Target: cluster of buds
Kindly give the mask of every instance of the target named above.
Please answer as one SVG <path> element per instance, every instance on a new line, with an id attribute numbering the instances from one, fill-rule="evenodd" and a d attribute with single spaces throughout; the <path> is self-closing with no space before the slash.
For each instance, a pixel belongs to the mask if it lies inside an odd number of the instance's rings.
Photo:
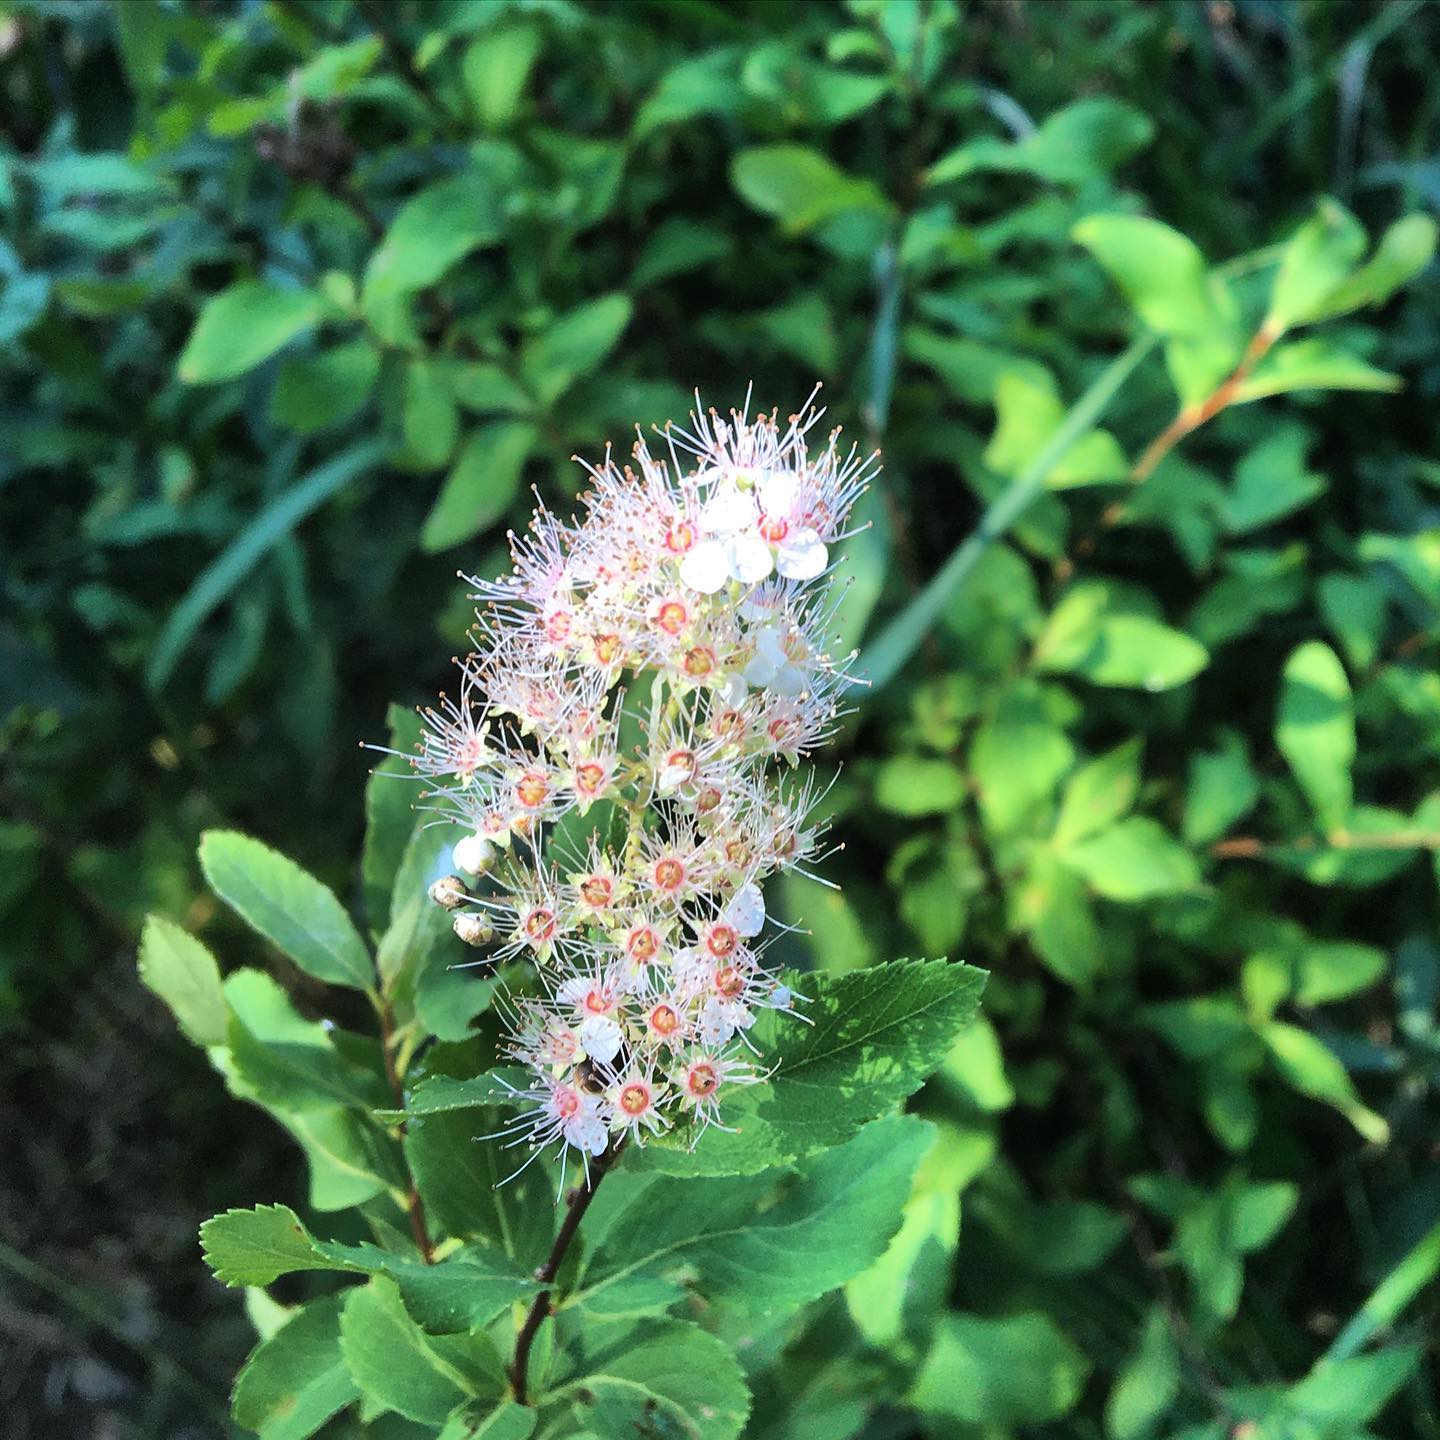
<path id="1" fill-rule="evenodd" d="M 822 416 L 812 398 L 798 415 L 694 412 L 688 429 L 666 426 L 661 458 L 639 439 L 631 463 L 591 466 L 581 517 L 564 523 L 541 505 L 524 537 L 511 536 L 514 573 L 476 586 L 475 652 L 460 663 L 460 692 L 429 711 L 412 767 L 432 785 L 425 804 L 469 831 L 453 850 L 456 871 L 431 889 L 465 943 L 486 949 L 485 963 L 527 959 L 539 978 L 533 995 L 506 994 L 507 1056 L 525 1066 L 530 1081 L 512 1092 L 522 1111 L 502 1134 L 539 1151 L 553 1142 L 598 1156 L 622 1133 L 639 1142 L 680 1123 L 693 1135 L 721 1122 L 727 1091 L 762 1077 L 748 1033 L 761 1009 L 790 1010 L 796 999 L 768 967 L 764 878 L 817 860 L 816 781 L 798 762 L 831 732 L 847 677 L 823 640 L 835 607 L 831 554 L 878 458 L 840 449 L 838 430 L 813 452 L 806 437 Z"/>

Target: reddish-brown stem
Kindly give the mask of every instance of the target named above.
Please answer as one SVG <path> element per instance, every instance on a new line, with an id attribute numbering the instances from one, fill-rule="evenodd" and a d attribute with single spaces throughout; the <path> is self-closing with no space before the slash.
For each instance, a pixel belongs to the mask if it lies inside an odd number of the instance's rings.
<path id="1" fill-rule="evenodd" d="M 1207 423 L 1233 402 L 1238 391 L 1279 337 L 1279 332 L 1264 325 L 1254 336 L 1237 366 L 1204 400 L 1183 408 L 1166 428 L 1150 443 L 1132 468 L 1129 478 L 1132 485 L 1142 484 L 1150 477 L 1168 453 L 1184 438 Z M 1110 529 L 1124 517 L 1126 501 L 1121 499 L 1107 506 L 1100 516 L 1098 530 Z M 1094 551 L 1099 533 L 1093 533 L 1083 537 L 1074 547 L 1077 556 L 1084 557 Z M 1055 566 L 1056 578 L 1064 582 L 1074 571 L 1074 561 L 1065 556 Z"/>
<path id="2" fill-rule="evenodd" d="M 1261 328 L 1251 341 L 1238 365 L 1224 381 L 1203 401 L 1184 407 L 1170 424 L 1147 448 L 1131 471 L 1131 482 L 1140 483 L 1149 478 L 1162 460 L 1178 442 L 1211 420 L 1231 403 L 1239 389 L 1278 338 L 1278 332 L 1267 326 Z"/>
<path id="3" fill-rule="evenodd" d="M 1440 850 L 1440 834 L 1429 832 L 1398 832 L 1387 834 L 1370 834 L 1339 831 L 1322 837 L 1307 835 L 1289 841 L 1267 842 L 1252 836 L 1234 837 L 1214 843 L 1209 851 L 1215 858 L 1253 858 L 1275 850 L 1286 850 L 1310 852 L 1325 848 L 1350 851 L 1416 849 Z"/>
<path id="4" fill-rule="evenodd" d="M 545 1287 L 537 1295 L 517 1335 L 514 1357 L 508 1371 L 516 1401 L 522 1405 L 527 1403 L 527 1375 L 530 1353 L 541 1325 L 550 1313 L 551 1286 L 600 1183 L 619 1157 L 625 1143 L 623 1135 L 592 1163 L 585 1183 L 569 1192 L 566 1198 L 567 1212 L 546 1261 L 535 1271 L 535 1278 Z"/>
<path id="5" fill-rule="evenodd" d="M 407 1160 L 405 1167 L 407 1186 L 407 1210 L 413 1238 L 426 1264 L 434 1264 L 434 1246 L 429 1233 L 424 1205 Z M 394 1018 L 389 999 L 380 1002 L 379 1009 L 383 1058 L 387 1077 L 398 1109 L 404 1109 L 405 1099 L 403 1081 L 395 1065 L 394 1050 Z M 403 1140 L 406 1130 L 405 1122 L 401 1121 L 399 1128 Z"/>

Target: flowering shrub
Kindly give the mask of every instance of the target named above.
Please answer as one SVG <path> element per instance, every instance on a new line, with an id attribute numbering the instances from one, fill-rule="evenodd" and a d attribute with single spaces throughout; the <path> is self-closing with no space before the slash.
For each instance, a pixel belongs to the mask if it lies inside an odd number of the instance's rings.
<path id="1" fill-rule="evenodd" d="M 0 394 L 6 430 L 0 483 L 0 1089 L 9 1103 L 0 1215 L 5 1431 L 177 1440 L 225 1429 L 234 1374 L 236 1422 L 268 1439 L 411 1440 L 418 1432 L 683 1435 L 750 1407 L 746 1440 L 1086 1434 L 1114 1440 L 1428 1433 L 1440 1254 L 1433 1158 L 1440 1085 L 1435 914 L 1440 735 L 1434 115 L 1440 8 L 1420 4 L 983 0 L 0 0 Z M 582 769 L 498 707 L 534 667 L 483 663 L 517 609 L 476 581 L 491 625 L 452 681 L 474 613 L 453 568 L 495 576 L 533 503 L 584 519 L 585 470 L 636 419 L 676 485 L 704 468 L 650 429 L 704 394 L 795 401 L 813 376 L 847 432 L 887 461 L 838 537 L 792 513 L 785 468 L 715 506 L 671 580 L 688 615 L 774 591 L 812 599 L 818 643 L 850 680 L 819 761 L 727 757 L 826 835 L 821 856 L 763 876 L 764 925 L 746 938 L 722 887 L 666 912 L 668 954 L 588 1030 L 560 989 L 624 945 L 620 924 L 569 923 L 548 958 L 515 941 L 512 882 L 554 890 L 556 922 L 607 854 L 623 879 L 629 804 L 645 799 L 645 846 L 686 830 L 684 773 L 648 781 L 650 699 L 693 718 L 707 688 L 627 661 L 610 700 L 616 770 Z M 730 924 L 757 964 L 712 1109 L 686 1104 L 679 1053 L 656 1046 L 653 1129 L 613 1130 L 619 1085 L 654 1035 L 639 1002 L 702 937 L 692 922 Z M 489 729 L 495 767 L 545 765 L 557 809 L 504 847 L 444 810 L 466 767 L 406 783 L 432 732 L 412 707 L 440 687 Z M 799 683 L 783 635 L 762 625 L 744 662 L 749 705 Z M 537 1109 L 571 1079 L 579 1140 L 530 1148 Z M 578 1064 L 529 1066 L 542 1014 L 576 1033 Z M 205 1231 L 229 1290 L 197 1258 L 202 1216 L 264 1200 Z M 394 749 L 366 787 L 359 735 Z"/>
<path id="2" fill-rule="evenodd" d="M 260 1344 L 235 1387 L 235 1417 L 266 1435 L 306 1436 L 353 1399 L 445 1434 L 567 1432 L 571 1423 L 609 1434 L 660 1420 L 712 1440 L 739 1435 L 750 1405 L 739 1367 L 715 1334 L 664 1315 L 695 1294 L 743 1313 L 774 1315 L 834 1288 L 878 1258 L 896 1229 L 931 1128 L 894 1110 L 939 1064 L 974 1010 L 983 975 L 960 964 L 902 962 L 797 991 L 767 963 L 766 876 L 818 866 L 817 782 L 803 766 L 834 725 L 848 659 L 827 652 L 833 547 L 875 461 L 811 435 L 822 413 L 809 403 L 795 416 L 695 413 L 688 430 L 666 426 L 662 459 L 641 438 L 629 463 L 593 466 L 582 521 L 563 523 L 542 506 L 514 548 L 514 573 L 474 587 L 483 604 L 457 696 L 423 712 L 414 752 L 389 752 L 427 786 L 400 865 L 375 967 L 335 896 L 281 856 L 234 832 L 208 834 L 200 855 L 212 887 L 316 979 L 365 990 L 379 1019 L 380 1046 L 302 1021 L 263 974 L 241 969 L 224 982 L 200 942 L 154 919 L 141 954 L 146 978 L 212 1053 L 235 1093 L 274 1109 L 313 1154 L 357 1146 L 368 1157 L 357 1194 L 372 1239 L 360 1244 L 315 1238 L 284 1205 L 228 1212 L 203 1227 L 206 1258 L 225 1283 L 264 1286 L 293 1270 L 332 1269 L 372 1277 L 350 1291 L 313 1301 Z M 596 1239 L 580 1223 L 608 1171 L 631 1177 Z M 376 776 L 371 843 L 404 792 L 392 773 Z M 558 1285 L 576 1238 L 587 1247 L 580 1270 Z M 487 1010 L 499 1025 L 472 1039 L 470 1021 Z M 564 1191 L 572 1152 L 584 1179 Z"/>

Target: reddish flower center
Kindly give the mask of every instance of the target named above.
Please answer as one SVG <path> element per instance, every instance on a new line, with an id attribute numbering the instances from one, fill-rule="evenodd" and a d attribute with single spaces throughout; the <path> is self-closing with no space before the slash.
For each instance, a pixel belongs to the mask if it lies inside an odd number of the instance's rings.
<path id="1" fill-rule="evenodd" d="M 655 626 L 671 636 L 678 636 L 684 629 L 688 621 L 688 613 L 686 608 L 680 601 L 666 601 L 659 606 L 655 616 Z"/>
<path id="2" fill-rule="evenodd" d="M 580 885 L 580 893 L 586 904 L 594 908 L 603 908 L 609 903 L 613 890 L 613 883 L 609 878 L 602 876 L 591 876 Z"/>
<path id="3" fill-rule="evenodd" d="M 639 1082 L 629 1084 L 622 1088 L 619 1097 L 619 1106 L 628 1116 L 637 1117 L 644 1114 L 650 1107 L 650 1094 L 647 1086 Z"/>
<path id="4" fill-rule="evenodd" d="M 737 931 L 727 923 L 720 923 L 711 927 L 706 942 L 707 947 L 711 954 L 719 958 L 726 957 L 733 953 L 738 942 Z"/>
<path id="5" fill-rule="evenodd" d="M 576 789 L 585 795 L 593 797 L 603 789 L 607 777 L 605 767 L 598 762 L 590 761 L 575 768 L 575 779 Z"/>
<path id="6" fill-rule="evenodd" d="M 671 525 L 666 533 L 665 544 L 666 548 L 671 554 L 680 555 L 686 553 L 693 547 L 696 537 L 694 527 L 690 522 L 681 520 Z"/>
<path id="7" fill-rule="evenodd" d="M 686 652 L 683 664 L 684 672 L 693 678 L 701 678 L 711 673 L 715 664 L 714 652 L 708 647 L 696 646 Z"/>
<path id="8" fill-rule="evenodd" d="M 789 522 L 782 517 L 772 517 L 765 515 L 760 518 L 759 526 L 760 532 L 764 539 L 772 543 L 778 544 L 785 539 L 789 531 Z"/>
<path id="9" fill-rule="evenodd" d="M 653 1008 L 649 1016 L 649 1027 L 657 1035 L 667 1037 L 674 1034 L 679 1024 L 679 1017 L 676 1011 L 667 1004 L 661 1003 Z"/>
<path id="10" fill-rule="evenodd" d="M 543 942 L 552 937 L 555 930 L 554 914 L 549 908 L 539 907 L 529 913 L 524 923 L 525 932 L 532 941 Z"/>
<path id="11" fill-rule="evenodd" d="M 654 881 L 663 890 L 672 891 L 680 887 L 685 877 L 685 868 L 681 861 L 672 857 L 667 857 L 658 861 L 654 868 Z"/>
<path id="12" fill-rule="evenodd" d="M 734 999 L 744 991 L 745 978 L 738 968 L 732 965 L 726 965 L 717 970 L 714 977 L 714 989 L 725 999 Z"/>
<path id="13" fill-rule="evenodd" d="M 718 1086 L 718 1077 L 713 1066 L 707 1063 L 702 1062 L 691 1066 L 687 1074 L 687 1088 L 693 1096 L 703 1097 L 712 1094 Z"/>
<path id="14" fill-rule="evenodd" d="M 652 929 L 646 927 L 632 933 L 627 944 L 627 951 L 636 961 L 647 962 L 655 956 L 659 948 L 658 937 Z"/>

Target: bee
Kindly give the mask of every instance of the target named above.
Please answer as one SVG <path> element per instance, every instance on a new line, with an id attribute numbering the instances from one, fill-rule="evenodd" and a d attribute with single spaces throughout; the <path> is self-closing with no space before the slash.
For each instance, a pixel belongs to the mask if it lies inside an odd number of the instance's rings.
<path id="1" fill-rule="evenodd" d="M 574 1074 L 574 1081 L 581 1090 L 592 1095 L 599 1095 L 604 1093 L 606 1086 L 601 1074 L 590 1059 L 586 1058 L 577 1065 Z"/>

